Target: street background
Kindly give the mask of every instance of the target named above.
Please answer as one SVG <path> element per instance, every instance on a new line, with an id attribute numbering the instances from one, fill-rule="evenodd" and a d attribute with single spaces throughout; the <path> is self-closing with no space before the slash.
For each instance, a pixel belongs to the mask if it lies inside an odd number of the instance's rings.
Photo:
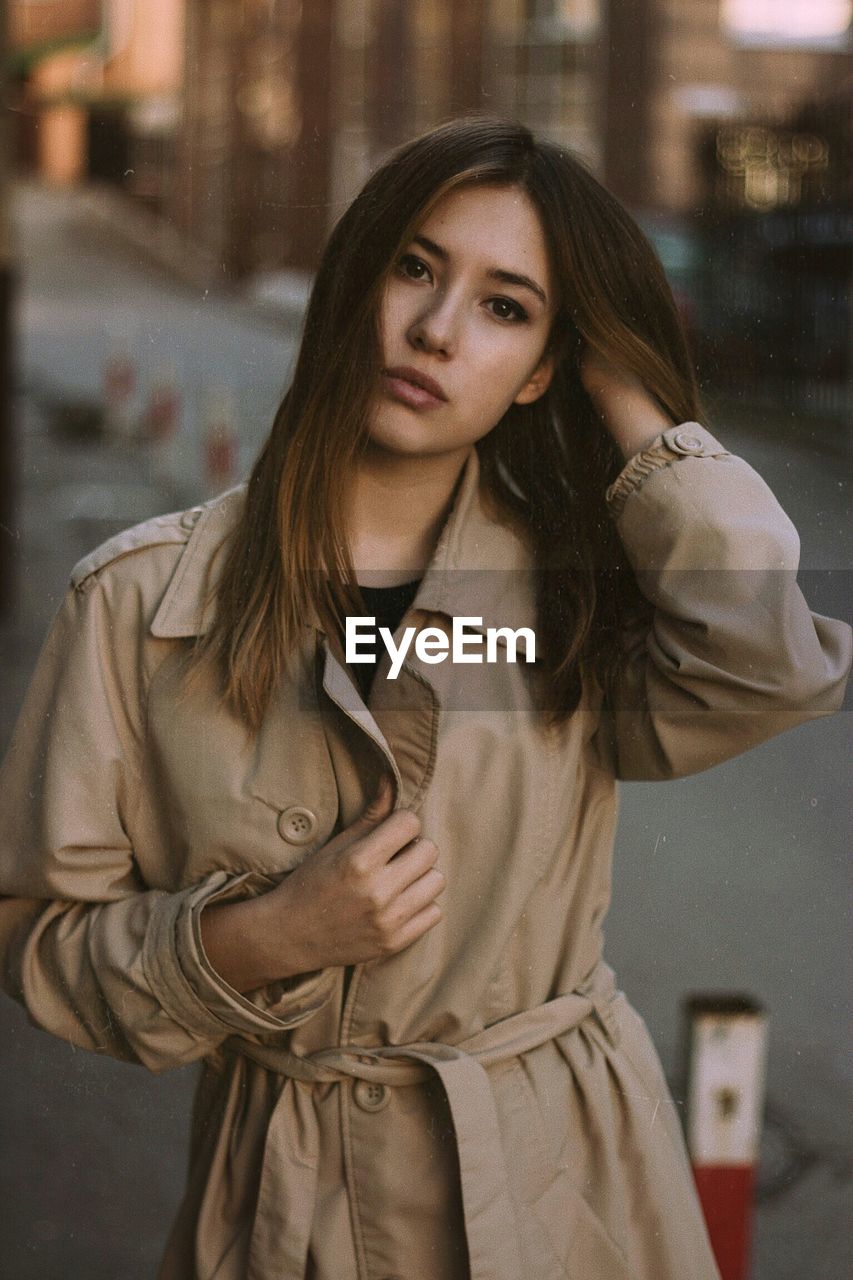
<path id="1" fill-rule="evenodd" d="M 386 147 L 458 109 L 514 113 L 580 151 L 637 215 L 659 248 L 691 337 L 714 432 L 762 473 L 802 534 L 802 586 L 813 608 L 842 617 L 850 614 L 851 257 L 853 201 L 837 148 L 850 131 L 849 3 L 777 4 L 777 29 L 761 28 L 767 6 L 701 0 L 608 4 L 596 0 L 425 2 L 326 0 L 307 7 L 247 0 L 110 0 L 105 4 L 13 4 L 6 229 L 0 260 L 11 295 L 13 375 L 0 416 L 0 588 L 8 602 L 0 620 L 0 751 L 5 747 L 42 639 L 76 560 L 117 529 L 218 492 L 247 472 L 289 378 L 312 265 L 332 219 Z M 839 716 L 799 728 L 726 765 L 679 783 L 624 786 L 606 953 L 630 999 L 647 1020 L 680 1105 L 680 1003 L 691 992 L 747 991 L 770 1013 L 767 1097 L 751 1280 L 841 1280 L 849 1274 L 849 1226 L 853 1213 L 849 816 L 850 704 Z M 2 1000 L 0 1021 L 0 1276 L 15 1280 L 147 1280 L 152 1276 L 183 1182 L 194 1069 L 158 1076 L 74 1050 L 31 1028 L 19 1007 Z"/>

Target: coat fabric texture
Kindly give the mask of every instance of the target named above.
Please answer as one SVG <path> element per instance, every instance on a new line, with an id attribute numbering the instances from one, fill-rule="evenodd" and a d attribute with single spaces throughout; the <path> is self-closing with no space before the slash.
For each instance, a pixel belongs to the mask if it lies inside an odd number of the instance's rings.
<path id="1" fill-rule="evenodd" d="M 694 1191 L 677 1117 L 649 1036 L 602 960 L 602 924 L 608 905 L 617 779 L 668 779 L 713 766 L 787 727 L 838 708 L 851 653 L 850 628 L 811 613 L 796 586 L 797 535 L 762 479 L 697 423 L 674 427 L 629 461 L 607 495 L 611 512 L 655 620 L 626 639 L 623 677 L 608 700 L 589 682 L 576 713 L 558 730 L 543 728 L 533 711 L 525 661 L 475 664 L 422 662 L 412 650 L 395 682 L 383 658 L 367 706 L 334 646 L 312 626 L 255 739 L 218 702 L 212 683 L 183 680 L 194 639 L 209 626 L 223 547 L 246 499 L 242 488 L 189 512 L 160 517 L 119 535 L 78 565 L 39 662 L 2 775 L 0 825 L 0 937 L 3 983 L 38 1025 L 78 1045 L 160 1070 L 204 1059 L 193 1119 L 188 1187 L 161 1269 L 161 1280 L 617 1280 L 714 1280 L 717 1276 Z M 417 809 L 447 879 L 441 923 L 394 958 L 311 973 L 241 996 L 212 969 L 200 942 L 199 916 L 207 903 L 262 892 L 358 816 L 384 773 L 394 781 L 396 805 Z M 536 628 L 528 553 L 515 533 L 486 514 L 473 450 L 437 549 L 403 625 L 449 629 L 454 616 L 479 617 L 483 628 Z"/>

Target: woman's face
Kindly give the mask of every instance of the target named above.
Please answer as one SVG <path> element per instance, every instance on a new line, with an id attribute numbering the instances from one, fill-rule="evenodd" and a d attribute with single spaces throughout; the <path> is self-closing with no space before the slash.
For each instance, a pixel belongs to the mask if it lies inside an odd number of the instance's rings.
<path id="1" fill-rule="evenodd" d="M 546 391 L 553 369 L 545 351 L 556 303 L 544 235 L 536 209 L 522 189 L 479 186 L 452 191 L 437 204 L 393 268 L 381 307 L 382 385 L 373 412 L 370 436 L 374 446 L 408 456 L 462 453 L 491 430 L 513 402 L 530 403 Z"/>

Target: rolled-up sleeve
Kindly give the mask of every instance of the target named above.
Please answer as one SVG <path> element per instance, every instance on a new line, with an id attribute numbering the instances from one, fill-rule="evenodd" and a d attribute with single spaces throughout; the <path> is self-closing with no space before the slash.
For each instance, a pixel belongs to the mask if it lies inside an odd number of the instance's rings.
<path id="1" fill-rule="evenodd" d="M 841 704 L 851 661 L 851 629 L 846 623 L 811 613 L 797 583 L 798 534 L 763 480 L 744 460 L 729 453 L 703 426 L 688 422 L 667 431 L 628 462 L 607 493 L 609 509 L 642 592 L 653 609 L 651 620 L 625 634 L 622 668 L 608 690 L 596 741 L 602 755 L 618 777 L 638 780 L 672 778 L 706 769 L 797 723 L 834 712 Z"/>
<path id="2" fill-rule="evenodd" d="M 127 627 L 127 617 L 141 613 L 131 575 L 116 575 L 107 583 L 93 577 L 69 591 L 46 640 L 0 775 L 0 977 L 4 989 L 26 1007 L 32 1023 L 80 1046 L 160 1070 L 199 1059 L 232 1034 L 261 1035 L 284 1031 L 309 1019 L 332 994 L 335 971 L 318 972 L 245 996 L 233 990 L 210 966 L 201 946 L 198 921 L 206 903 L 264 889 L 259 877 L 215 871 L 198 884 L 171 892 L 145 884 L 132 847 L 133 813 L 146 801 L 140 781 L 140 756 L 144 745 L 146 673 L 145 627 Z"/>

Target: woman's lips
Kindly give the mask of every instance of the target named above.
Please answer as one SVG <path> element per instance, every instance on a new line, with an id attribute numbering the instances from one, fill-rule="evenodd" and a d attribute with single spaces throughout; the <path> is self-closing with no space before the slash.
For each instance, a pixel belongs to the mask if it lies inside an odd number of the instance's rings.
<path id="1" fill-rule="evenodd" d="M 406 367 L 394 367 L 383 371 L 387 389 L 391 397 L 410 407 L 420 409 L 430 408 L 446 401 L 447 397 L 439 384 L 432 379 L 416 370 Z"/>

